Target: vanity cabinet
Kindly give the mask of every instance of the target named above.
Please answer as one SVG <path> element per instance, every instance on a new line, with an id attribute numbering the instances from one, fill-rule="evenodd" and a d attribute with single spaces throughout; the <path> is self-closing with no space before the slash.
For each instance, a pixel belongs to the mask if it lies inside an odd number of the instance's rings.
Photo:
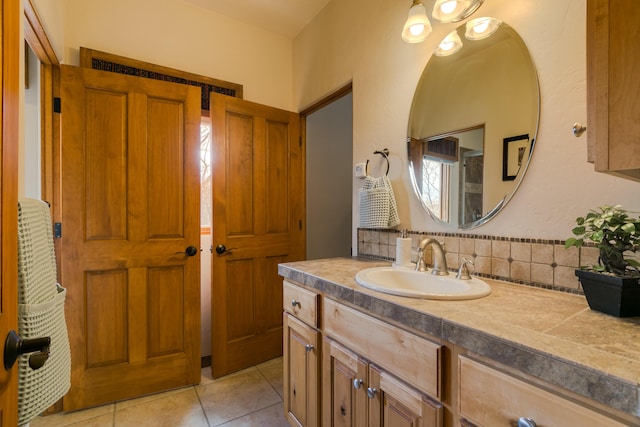
<path id="1" fill-rule="evenodd" d="M 323 413 L 322 418 L 324 427 L 350 426 L 355 427 L 442 427 L 442 412 L 441 405 L 423 393 L 419 392 L 380 368 L 361 358 L 346 348 L 331 339 L 325 338 L 323 348 L 323 394 L 322 403 Z"/>
<path id="2" fill-rule="evenodd" d="M 517 378 L 485 364 L 464 356 L 459 356 L 459 400 L 460 426 L 471 426 L 486 427 L 517 425 L 518 419 L 522 417 L 535 421 L 535 425 L 549 427 L 580 426 L 602 426 L 615 427 L 629 425 L 620 423 L 611 418 L 568 399 Z"/>
<path id="3" fill-rule="evenodd" d="M 441 392 L 441 366 L 442 346 L 329 299 L 323 299 L 323 357 L 322 372 L 323 378 L 322 419 L 324 427 L 346 426 L 397 427 L 443 427 L 443 406 L 438 400 Z"/>
<path id="4" fill-rule="evenodd" d="M 283 289 L 283 304 L 284 308 L 283 321 L 283 361 L 284 365 L 283 374 L 284 414 L 291 426 L 315 427 L 319 425 L 319 391 L 318 387 L 320 368 L 320 333 L 318 329 L 318 311 L 319 295 L 291 284 L 285 281 Z"/>
<path id="5" fill-rule="evenodd" d="M 588 160 L 593 163 L 596 171 L 611 173 L 640 181 L 640 81 L 637 77 L 640 72 L 640 2 L 636 0 L 587 0 L 587 126 Z"/>

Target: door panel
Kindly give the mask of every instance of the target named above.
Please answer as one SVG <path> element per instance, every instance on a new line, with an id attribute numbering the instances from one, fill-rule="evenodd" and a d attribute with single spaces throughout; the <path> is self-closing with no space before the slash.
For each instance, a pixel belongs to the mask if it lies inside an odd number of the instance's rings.
<path id="1" fill-rule="evenodd" d="M 302 259 L 304 255 L 304 233 L 302 220 L 304 216 L 304 188 L 300 120 L 298 114 L 212 93 L 211 104 L 212 124 L 213 216 L 213 246 L 223 245 L 229 249 L 220 254 L 214 253 L 212 261 L 212 308 L 213 376 L 217 377 L 264 361 L 282 354 L 282 281 L 277 272 L 278 263 Z"/>
<path id="2" fill-rule="evenodd" d="M 196 88 L 63 65 L 61 72 L 62 113 L 61 118 L 61 180 L 63 236 L 61 240 L 61 280 L 68 289 L 67 317 L 72 353 L 72 387 L 64 402 L 64 410 L 71 410 L 196 383 L 200 377 L 199 253 L 190 258 L 184 252 L 187 245 L 199 246 L 199 92 Z"/>

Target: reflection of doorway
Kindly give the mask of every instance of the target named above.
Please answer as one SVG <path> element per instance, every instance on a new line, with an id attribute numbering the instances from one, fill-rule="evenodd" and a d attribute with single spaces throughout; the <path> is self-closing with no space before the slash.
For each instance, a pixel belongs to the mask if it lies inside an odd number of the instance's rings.
<path id="1" fill-rule="evenodd" d="M 346 184 L 351 182 L 353 174 L 352 157 L 353 148 L 352 137 L 352 100 L 351 87 L 344 89 L 346 94 L 306 113 L 302 112 L 306 122 L 306 189 L 307 259 L 315 259 L 340 256 L 350 256 L 352 251 L 352 186 Z"/>
<path id="2" fill-rule="evenodd" d="M 471 223 L 481 218 L 483 214 L 483 150 L 470 150 L 461 148 L 460 151 L 462 166 L 460 170 L 461 175 L 460 180 L 460 224 L 466 224 Z"/>

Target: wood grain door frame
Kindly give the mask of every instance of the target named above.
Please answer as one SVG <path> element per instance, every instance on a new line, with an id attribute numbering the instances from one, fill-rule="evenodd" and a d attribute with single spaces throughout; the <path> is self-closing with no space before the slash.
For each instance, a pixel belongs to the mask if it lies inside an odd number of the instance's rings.
<path id="1" fill-rule="evenodd" d="M 4 339 L 10 330 L 17 330 L 18 292 L 17 239 L 18 166 L 19 132 L 20 69 L 20 51 L 22 44 L 20 37 L 20 0 L 4 0 L 0 6 L 1 38 L 0 73 L 1 85 L 2 117 L 0 137 L 0 202 L 2 207 L 0 222 L 0 295 L 0 333 Z M 11 370 L 0 369 L 0 424 L 8 426 L 17 425 L 17 403 L 18 395 L 17 364 Z"/>

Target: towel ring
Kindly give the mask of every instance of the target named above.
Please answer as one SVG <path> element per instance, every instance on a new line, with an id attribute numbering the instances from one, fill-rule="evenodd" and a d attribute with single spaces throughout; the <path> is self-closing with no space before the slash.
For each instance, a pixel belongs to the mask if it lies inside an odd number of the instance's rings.
<path id="1" fill-rule="evenodd" d="M 382 151 L 378 150 L 374 151 L 373 155 L 374 154 L 379 154 L 383 156 L 387 163 L 386 175 L 388 175 L 390 166 L 389 158 L 388 160 L 389 150 L 385 147 Z M 366 175 L 368 175 L 368 170 L 369 160 L 367 159 L 365 170 Z"/>

